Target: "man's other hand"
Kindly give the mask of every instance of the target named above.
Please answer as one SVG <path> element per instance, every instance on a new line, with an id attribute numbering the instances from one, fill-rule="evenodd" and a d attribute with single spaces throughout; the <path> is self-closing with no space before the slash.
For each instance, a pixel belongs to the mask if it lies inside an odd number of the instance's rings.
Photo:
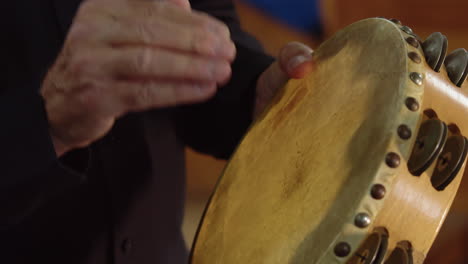
<path id="1" fill-rule="evenodd" d="M 103 136 L 109 131 L 117 118 L 129 112 L 200 102 L 208 99 L 214 95 L 218 86 L 227 83 L 231 75 L 231 65 L 236 53 L 234 44 L 231 40 L 229 29 L 222 23 L 207 15 L 191 10 L 188 0 L 147 1 L 137 0 L 87 0 L 82 3 L 71 27 L 63 48 L 55 63 L 48 73 L 42 85 L 41 92 L 45 102 L 50 127 L 50 131 L 58 157 L 72 149 L 86 146 Z"/>
<path id="2" fill-rule="evenodd" d="M 282 48 L 278 57 L 277 61 L 272 64 L 266 71 L 262 73 L 257 82 L 256 93 L 256 97 L 254 109 L 254 118 L 256 118 L 265 108 L 274 96 L 278 89 L 282 88 L 290 78 L 299 79 L 304 77 L 313 70 L 313 62 L 312 58 L 313 50 L 304 44 L 296 42 L 291 42 Z"/>

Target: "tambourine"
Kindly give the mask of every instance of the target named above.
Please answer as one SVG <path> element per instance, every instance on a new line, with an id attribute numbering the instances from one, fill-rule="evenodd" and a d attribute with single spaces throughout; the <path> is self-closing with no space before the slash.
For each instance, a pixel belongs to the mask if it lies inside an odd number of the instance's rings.
<path id="1" fill-rule="evenodd" d="M 303 80 L 291 80 L 277 95 L 268 108 L 251 127 L 228 164 L 206 209 L 193 246 L 190 262 L 194 264 L 308 264 L 315 263 L 410 264 L 423 262 L 447 214 L 460 183 L 464 169 L 468 146 L 464 133 L 468 133 L 468 104 L 467 89 L 462 85 L 467 75 L 468 53 L 461 48 L 447 55 L 447 38 L 436 32 L 423 41 L 408 27 L 395 20 L 372 18 L 352 24 L 321 45 L 315 52 L 316 69 Z"/>

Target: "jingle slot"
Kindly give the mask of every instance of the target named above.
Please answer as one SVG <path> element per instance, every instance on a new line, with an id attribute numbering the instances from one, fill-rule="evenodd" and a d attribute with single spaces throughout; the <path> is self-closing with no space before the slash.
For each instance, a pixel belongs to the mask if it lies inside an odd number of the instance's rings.
<path id="1" fill-rule="evenodd" d="M 465 49 L 461 48 L 462 49 L 457 49 L 450 53 L 447 57 L 445 61 L 445 65 L 449 78 L 456 86 L 461 87 L 467 76 L 468 72 L 468 53 Z"/>
<path id="2" fill-rule="evenodd" d="M 439 32 L 435 32 L 428 37 L 422 44 L 422 46 L 427 63 L 435 72 L 440 72 L 440 69 L 445 59 L 447 51 L 448 43 L 447 37 Z"/>
<path id="3" fill-rule="evenodd" d="M 448 127 L 449 131 L 453 134 L 457 135 L 461 135 L 461 132 L 458 126 L 457 125 L 452 123 L 453 124 L 449 124 Z"/>
<path id="4" fill-rule="evenodd" d="M 425 111 L 423 112 L 425 116 L 426 116 L 430 119 L 437 119 L 438 117 L 437 113 L 432 109 L 425 109 L 427 110 L 423 110 Z"/>

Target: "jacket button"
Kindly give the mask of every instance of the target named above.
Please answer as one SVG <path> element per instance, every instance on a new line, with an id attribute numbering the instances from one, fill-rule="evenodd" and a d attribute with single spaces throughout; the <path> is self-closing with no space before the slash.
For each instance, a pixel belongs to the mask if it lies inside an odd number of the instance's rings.
<path id="1" fill-rule="evenodd" d="M 131 250 L 133 245 L 131 244 L 133 244 L 131 240 L 127 238 L 123 240 L 121 245 L 121 249 L 124 254 L 128 254 Z"/>

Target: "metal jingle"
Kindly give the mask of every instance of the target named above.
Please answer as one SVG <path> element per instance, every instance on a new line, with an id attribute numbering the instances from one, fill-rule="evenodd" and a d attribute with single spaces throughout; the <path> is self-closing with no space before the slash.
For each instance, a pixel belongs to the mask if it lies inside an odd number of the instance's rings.
<path id="1" fill-rule="evenodd" d="M 448 138 L 443 150 L 438 159 L 436 167 L 431 178 L 431 182 L 435 189 L 440 191 L 445 189 L 455 178 L 459 172 L 466 158 L 468 150 L 468 140 L 464 137 L 460 135 L 455 135 Z"/>
<path id="2" fill-rule="evenodd" d="M 402 241 L 404 242 L 399 242 L 389 257 L 385 262 L 385 264 L 413 264 L 413 260 L 411 244 L 406 241 Z"/>
<path id="3" fill-rule="evenodd" d="M 443 122 L 437 119 L 430 119 L 423 122 L 420 127 L 413 150 L 408 162 L 408 169 L 412 174 L 416 176 L 420 176 L 434 161 L 438 157 L 444 146 L 447 135 L 448 129 L 447 125 Z"/>
<path id="4" fill-rule="evenodd" d="M 461 48 L 455 50 L 449 54 L 445 60 L 445 64 L 448 75 L 450 79 L 456 86 L 461 87 L 467 76 L 468 72 L 468 53 L 465 49 Z"/>
<path id="5" fill-rule="evenodd" d="M 422 44 L 422 48 L 423 48 L 426 60 L 428 64 L 434 71 L 439 72 L 442 65 L 444 61 L 447 52 L 448 42 L 447 38 L 439 32 L 435 32 L 428 37 Z"/>
<path id="6" fill-rule="evenodd" d="M 347 263 L 350 264 L 381 264 L 387 251 L 388 245 L 388 232 L 383 228 L 378 228 L 371 234 L 370 234 L 360 247 Z"/>

